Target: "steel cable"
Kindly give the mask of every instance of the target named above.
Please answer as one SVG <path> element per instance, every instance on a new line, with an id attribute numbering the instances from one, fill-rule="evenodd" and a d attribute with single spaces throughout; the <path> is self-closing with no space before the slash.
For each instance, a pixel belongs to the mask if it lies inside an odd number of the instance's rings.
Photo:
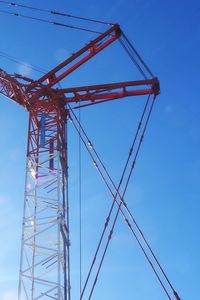
<path id="1" fill-rule="evenodd" d="M 129 40 L 127 36 L 125 35 L 123 31 L 122 30 L 122 35 L 121 35 L 125 40 L 128 46 L 136 56 L 143 66 L 147 72 L 150 76 L 152 79 L 154 76 L 154 75 L 150 69 L 141 57 L 133 45 Z"/>
<path id="2" fill-rule="evenodd" d="M 23 14 L 17 13 L 13 13 L 9 11 L 4 10 L 0 10 L 0 13 L 10 15 L 17 17 L 20 17 L 37 21 L 53 25 L 58 26 L 59 26 L 72 29 L 83 31 L 97 34 L 101 34 L 101 32 L 89 29 L 82 27 L 75 26 L 63 23 L 52 21 L 51 21 L 44 19 L 36 17 L 28 16 Z"/>
<path id="3" fill-rule="evenodd" d="M 124 211 L 122 211 L 124 218 L 131 231 L 135 237 L 139 245 L 148 261 L 156 276 L 165 292 L 168 297 L 168 299 L 172 299 L 171 298 L 168 293 L 160 278 L 153 265 L 144 249 L 136 235 L 133 229 L 128 221 L 125 216 L 123 212 Z M 139 150 L 139 148 L 135 156 L 134 163 L 133 162 L 131 173 L 135 165 L 136 158 L 138 154 Z M 117 217 L 121 209 L 121 205 L 123 204 L 122 201 L 119 207 Z M 108 241 L 110 241 L 112 234 L 113 230 L 111 230 Z M 109 217 L 108 217 L 105 224 L 106 224 L 105 228 L 104 229 L 107 227 L 108 223 Z M 125 192 L 128 185 L 129 179 L 130 181 L 130 176 L 129 176 L 125 190 Z M 147 124 L 151 113 L 152 107 L 149 114 L 149 116 L 147 119 Z M 143 134 L 140 141 L 140 143 L 141 145 L 143 138 Z M 96 285 L 97 278 L 95 279 L 95 283 Z M 93 292 L 93 291 L 92 289 L 91 293 L 90 298 Z M 144 132 L 146 131 L 146 127 L 145 126 Z M 95 261 L 96 259 L 96 254 L 94 260 Z M 174 294 L 175 295 L 177 295 L 176 291 Z M 179 299 L 181 298 L 177 298 L 177 300 Z M 140 145 L 139 146 L 140 149 Z"/>
<path id="4" fill-rule="evenodd" d="M 81 130 L 81 126 L 79 125 L 78 129 L 79 133 L 78 149 L 79 155 L 79 267 L 80 271 L 79 282 L 80 294 L 81 296 L 82 284 L 82 159 L 81 138 L 80 134 Z M 81 124 L 81 112 L 79 108 L 79 111 L 78 118 L 79 124 Z"/>
<path id="5" fill-rule="evenodd" d="M 53 24 L 56 25 L 63 26 L 76 29 L 93 32 L 97 33 L 101 33 L 99 32 L 93 31 L 86 29 L 78 27 L 76 27 L 65 24 L 55 22 L 51 22 L 43 19 L 31 17 L 19 14 L 15 14 L 3 11 L 6 13 L 13 14 L 11 15 L 19 16 L 23 17 L 40 21 Z M 159 266 L 159 267 L 164 275 L 169 284 L 173 290 L 174 294 L 178 300 L 179 299 L 180 299 L 178 295 L 174 289 L 173 288 L 170 282 L 166 276 L 164 272 L 157 259 L 153 253 L 152 250 L 145 239 L 143 235 L 143 234 L 139 228 L 137 228 L 139 230 L 141 234 L 145 241 L 145 242 L 154 258 Z M 132 218 L 132 219 L 137 227 L 138 226 L 133 217 Z M 137 56 L 141 59 L 137 52 L 136 51 Z M 36 67 L 32 66 L 29 66 L 33 69 Z M 16 5 L 23 7 L 23 5 Z M 50 12 L 56 14 L 58 14 L 55 12 Z M 0 3 L 2 2 L 6 2 L 4 1 L 0 1 Z M 18 63 L 20 62 L 14 61 Z M 124 43 L 123 46 L 125 47 Z M 26 64 L 23 65 L 27 66 Z M 38 71 L 37 69 L 34 70 Z M 149 68 L 148 71 L 150 72 Z M 152 72 L 151 75 L 153 76 Z M 146 64 L 145 67 L 147 67 Z M 135 50 L 134 47 L 133 49 Z M 130 215 L 130 210 L 129 213 Z M 34 9 L 36 9 L 35 7 Z M 39 8 L 38 10 L 40 10 Z M 2 12 L 1 10 L 0 12 Z M 84 19 L 83 17 L 82 19 Z M 92 21 L 91 19 L 90 21 Z M 42 72 L 41 70 L 40 72 Z M 135 63 L 136 65 L 136 62 Z"/>
<path id="6" fill-rule="evenodd" d="M 147 77 L 145 73 L 140 66 L 134 57 L 127 48 L 125 44 L 124 43 L 120 37 L 119 40 L 119 41 L 121 45 L 124 49 L 128 55 L 129 57 L 132 61 L 136 67 L 142 75 L 144 78 L 145 79 L 147 79 Z"/>
<path id="7" fill-rule="evenodd" d="M 27 64 L 25 63 L 20 61 L 14 57 L 9 55 L 4 52 L 0 51 L 0 56 L 9 60 L 13 62 L 26 67 L 38 72 L 45 74 L 46 71 L 45 70 L 35 66 L 31 64 Z"/>
<path id="8" fill-rule="evenodd" d="M 105 223 L 103 231 L 101 236 L 100 241 L 97 247 L 93 261 L 87 277 L 83 290 L 81 295 L 81 299 L 82 299 L 84 292 L 90 276 L 92 270 L 96 259 L 96 257 L 99 251 L 100 247 L 102 241 L 107 227 L 110 219 L 111 214 L 113 210 L 117 195 L 119 193 L 119 189 L 122 183 L 125 174 L 126 168 L 127 170 L 128 163 L 132 154 L 133 150 L 138 134 L 141 127 L 142 122 L 150 97 L 148 97 L 142 116 L 142 117 L 139 123 L 138 129 L 135 136 L 127 161 L 125 165 L 124 171 L 121 178 L 118 189 L 113 201 L 112 205 Z M 123 202 L 123 200 L 122 200 L 120 204 L 118 204 L 118 209 L 121 210 L 121 205 Z M 125 221 L 127 220 L 125 217 Z M 140 143 L 142 142 L 141 140 Z M 122 198 L 123 199 L 123 196 Z"/>
<path id="9" fill-rule="evenodd" d="M 135 154 L 129 174 L 122 196 L 123 199 L 126 193 L 127 189 L 127 188 L 129 184 L 131 176 L 133 172 L 138 155 L 146 130 L 151 114 L 155 101 L 155 96 L 149 111 L 141 137 Z M 102 267 L 103 262 L 105 258 L 106 253 L 111 239 L 113 234 L 113 233 L 119 214 L 122 203 L 123 202 L 121 202 L 116 213 L 111 230 L 110 231 L 106 245 L 100 262 L 98 270 L 93 283 L 91 291 L 89 297 L 90 300 L 91 298 L 95 288 L 100 271 Z M 157 272 L 151 263 L 149 259 L 148 260 L 148 261 L 162 287 L 164 290 L 169 300 L 171 300 L 171 298 Z"/>
<path id="10" fill-rule="evenodd" d="M 102 24 L 110 26 L 110 25 L 114 25 L 112 23 L 108 22 L 106 22 L 89 18 L 87 18 L 70 14 L 61 12 L 44 9 L 30 6 L 20 4 L 15 2 L 1 1 L 0 2 L 0 3 L 5 4 L 9 6 L 15 7 L 19 7 L 31 10 L 42 12 L 44 12 L 55 15 L 65 17 L 76 19 L 90 22 Z"/>
<path id="11" fill-rule="evenodd" d="M 149 244 L 142 231 L 135 219 L 127 204 L 122 197 L 118 191 L 118 195 L 122 204 L 129 216 L 132 221 L 135 225 L 142 239 L 149 250 L 156 263 L 166 280 L 173 292 L 177 300 L 181 300 L 171 283 L 169 279 L 161 265 L 158 260 L 150 245 Z M 115 190 L 115 192 L 117 192 L 117 188 L 100 157 L 95 148 L 88 137 L 84 129 L 80 123 L 75 113 L 74 113 L 72 109 L 71 112 L 81 129 L 91 149 L 93 150 L 105 173 L 109 179 Z M 123 210 L 120 209 L 125 221 L 130 228 L 131 232 L 132 230 L 131 225 L 128 221 L 124 214 Z M 138 125 L 138 129 L 139 131 L 140 126 L 141 128 L 143 116 Z M 119 208 L 119 202 L 115 201 L 115 202 Z M 130 150 L 131 153 L 133 150 L 133 145 Z M 134 235 L 137 240 L 137 238 L 134 232 L 132 232 Z M 146 107 L 148 103 L 147 102 L 145 107 Z M 113 193 L 112 196 L 114 196 Z"/>
<path id="12" fill-rule="evenodd" d="M 153 264 L 149 258 L 149 257 L 144 248 L 139 240 L 130 223 L 127 219 L 121 207 L 122 204 L 123 205 L 134 223 L 142 238 L 146 245 L 150 251 L 158 266 L 165 277 L 167 279 L 165 274 L 162 268 L 153 252 L 145 238 L 141 230 L 136 222 L 127 205 L 124 201 L 124 200 L 118 192 L 116 193 L 120 196 L 121 205 L 119 203 L 116 199 L 116 195 L 114 195 L 106 180 L 104 176 L 100 170 L 98 165 L 95 162 L 97 168 L 100 173 L 100 174 L 114 199 L 114 203 L 116 203 L 118 207 L 118 208 L 122 214 L 125 221 L 140 247 L 143 253 L 148 261 L 156 276 L 168 297 L 170 299 L 171 299 L 159 276 L 154 267 Z M 110 218 L 110 213 L 106 220 L 104 227 L 103 235 L 102 235 L 96 252 L 91 267 L 93 268 L 100 246 L 101 242 L 102 242 L 105 231 L 107 228 Z M 88 143 L 95 153 L 95 149 L 92 145 L 85 132 L 83 128 L 80 123 L 81 128 L 86 138 Z M 177 300 L 181 300 L 180 299 L 177 293 L 173 288 L 171 285 L 174 295 L 175 295 Z M 94 158 L 91 153 L 85 141 L 84 143 L 85 145 L 92 158 L 92 159 L 94 163 Z M 102 166 L 103 164 L 103 170 L 105 167 L 96 152 L 96 155 Z M 82 297 L 84 292 L 84 291 L 88 282 L 89 278 L 87 278 L 86 283 L 82 292 Z M 78 120 L 72 109 L 70 108 L 72 113 L 78 123 Z M 90 276 L 90 274 L 92 270 L 91 269 L 88 275 Z M 77 127 L 76 129 L 79 134 L 79 131 Z M 112 184 L 112 180 L 110 176 L 110 180 Z M 143 138 L 142 136 L 141 141 L 142 143 Z M 74 123 L 72 124 L 76 127 Z M 83 138 L 81 137 L 81 138 L 83 142 Z M 115 189 L 117 188 L 114 185 Z M 139 127 L 141 126 L 140 124 Z M 134 164 L 135 166 L 135 161 Z"/>

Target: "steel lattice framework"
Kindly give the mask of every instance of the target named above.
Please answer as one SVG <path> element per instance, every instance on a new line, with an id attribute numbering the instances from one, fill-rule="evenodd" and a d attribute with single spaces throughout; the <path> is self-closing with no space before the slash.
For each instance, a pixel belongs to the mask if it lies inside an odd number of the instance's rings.
<path id="1" fill-rule="evenodd" d="M 80 87 L 57 89 L 54 86 L 79 67 L 107 47 L 116 40 L 121 40 L 123 33 L 118 25 L 114 24 L 106 31 L 42 77 L 35 81 L 17 74 L 11 75 L 0 69 L 0 93 L 25 108 L 29 113 L 28 142 L 27 152 L 25 192 L 21 250 L 20 274 L 18 300 L 56 299 L 61 300 L 70 300 L 70 256 L 68 186 L 67 136 L 67 122 L 70 118 L 70 109 L 69 104 L 76 103 L 81 107 L 130 96 L 153 95 L 154 99 L 160 93 L 159 81 L 150 71 L 133 47 L 135 63 L 144 76 L 144 80 L 131 81 Z M 175 299 L 180 299 L 174 290 Z M 119 209 L 123 203 L 122 198 Z M 132 47 L 129 45 L 129 52 Z"/>
<path id="2" fill-rule="evenodd" d="M 69 241 L 68 218 L 68 207 L 66 191 L 67 178 L 66 147 L 65 113 L 60 108 L 55 105 L 50 106 L 46 109 L 42 102 L 30 109 L 29 129 L 26 171 L 25 202 L 24 207 L 23 228 L 22 247 L 20 271 L 19 299 L 38 299 L 43 298 L 70 299 L 69 293 L 70 289 L 69 268 Z"/>

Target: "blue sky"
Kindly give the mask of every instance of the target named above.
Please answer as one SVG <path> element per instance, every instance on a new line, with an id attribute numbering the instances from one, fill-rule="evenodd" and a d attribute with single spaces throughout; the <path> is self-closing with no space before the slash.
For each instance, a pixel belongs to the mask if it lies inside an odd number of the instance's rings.
<path id="1" fill-rule="evenodd" d="M 161 94 L 158 98 L 148 130 L 136 167 L 135 174 L 128 191 L 126 200 L 178 292 L 184 300 L 197 299 L 199 283 L 199 266 L 200 241 L 198 230 L 200 225 L 199 214 L 199 178 L 200 162 L 199 149 L 200 145 L 199 122 L 200 109 L 198 91 L 200 63 L 199 57 L 200 37 L 200 3 L 196 1 L 141 1 L 128 0 L 112 1 L 78 1 L 71 3 L 64 1 L 22 1 L 20 3 L 119 23 L 136 48 L 159 79 L 161 84 Z M 18 277 L 23 197 L 28 114 L 15 104 L 1 97 L 0 108 L 1 151 L 0 162 L 0 230 L 1 234 L 0 263 L 0 300 L 16 300 Z M 26 64 L 32 64 L 47 70 L 53 67 L 95 37 L 95 34 L 82 33 L 0 14 L 1 42 L 0 51 L 15 57 Z M 120 218 L 94 295 L 95 300 L 110 299 L 139 299 L 158 300 L 166 298 L 131 235 Z M 145 99 L 130 99 L 83 109 L 81 115 L 83 124 L 117 183 L 128 151 L 138 115 Z M 98 175 L 83 150 L 83 197 L 83 277 L 85 276 L 108 210 L 110 198 Z M 115 44 L 65 80 L 62 85 L 67 87 L 89 84 L 138 79 L 138 75 L 118 44 Z M 78 138 L 70 127 L 70 172 L 72 279 L 72 291 L 73 299 L 78 299 L 78 280 L 79 276 L 78 255 L 78 176 L 77 171 L 78 149 Z M 37 79 L 39 74 L 17 64 L 12 63 L 0 56 L 1 68 L 11 73 L 17 72 Z M 79 24 L 70 20 L 61 20 L 66 23 Z M 21 13 L 32 14 L 31 12 L 19 10 Z M 95 29 L 104 30 L 99 24 Z"/>

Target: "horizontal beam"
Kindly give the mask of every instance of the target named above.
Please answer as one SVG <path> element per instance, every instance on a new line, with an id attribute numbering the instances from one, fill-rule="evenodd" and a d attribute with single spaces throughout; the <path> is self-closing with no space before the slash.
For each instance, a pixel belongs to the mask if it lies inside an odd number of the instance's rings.
<path id="1" fill-rule="evenodd" d="M 159 82 L 157 78 L 152 78 L 154 79 L 134 81 L 122 82 L 107 84 L 88 86 L 77 87 L 71 88 L 62 89 L 59 91 L 66 95 L 65 99 L 67 103 L 71 103 L 86 102 L 84 101 L 94 102 L 98 102 L 112 100 L 130 96 L 136 96 L 143 95 L 152 94 L 156 96 L 160 93 L 160 87 Z"/>
<path id="2" fill-rule="evenodd" d="M 100 90 L 118 88 L 134 86 L 150 85 L 154 85 L 159 84 L 159 82 L 157 78 L 153 78 L 153 79 L 146 80 L 130 81 L 125 82 L 121 82 L 106 84 L 96 85 L 88 86 L 74 87 L 70 88 L 58 89 L 63 93 L 74 93 L 78 92 L 96 90 Z"/>

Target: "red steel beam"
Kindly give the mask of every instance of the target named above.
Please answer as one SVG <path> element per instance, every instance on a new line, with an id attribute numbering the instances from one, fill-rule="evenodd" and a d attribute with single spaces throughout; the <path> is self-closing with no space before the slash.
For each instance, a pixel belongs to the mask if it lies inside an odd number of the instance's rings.
<path id="1" fill-rule="evenodd" d="M 134 96 L 151 94 L 158 95 L 160 91 L 160 87 L 159 82 L 157 78 L 146 80 L 132 81 L 115 83 L 98 85 L 78 87 L 62 89 L 60 91 L 66 95 L 66 102 L 75 103 L 84 101 L 88 101 L 95 102 L 112 100 L 130 96 Z M 74 94 L 71 96 L 67 96 L 67 94 Z"/>
<path id="2" fill-rule="evenodd" d="M 32 84 L 31 83 L 30 87 L 33 88 L 47 81 L 47 87 L 51 87 L 62 80 L 63 79 L 68 75 L 90 59 L 109 45 L 117 39 L 118 39 L 121 34 L 121 30 L 119 25 L 115 24 L 108 30 L 95 39 L 75 53 L 56 67 L 43 76 Z M 67 67 L 68 67 L 64 72 L 63 69 Z M 60 75 L 57 73 L 61 71 Z"/>

